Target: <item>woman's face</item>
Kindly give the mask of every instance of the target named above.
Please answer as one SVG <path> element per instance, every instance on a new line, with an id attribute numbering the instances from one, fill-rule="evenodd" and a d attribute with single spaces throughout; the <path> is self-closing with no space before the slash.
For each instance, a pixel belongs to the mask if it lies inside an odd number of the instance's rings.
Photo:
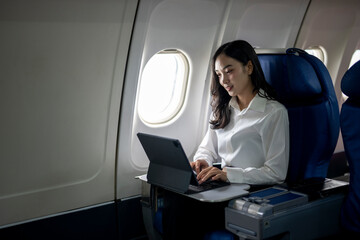
<path id="1" fill-rule="evenodd" d="M 254 87 L 253 86 L 250 75 L 251 75 L 253 67 L 250 60 L 245 66 L 240 62 L 235 59 L 228 56 L 224 54 L 220 54 L 216 59 L 215 64 L 215 71 L 219 79 L 220 84 L 224 87 L 230 96 L 243 96 L 241 95 L 252 93 Z"/>

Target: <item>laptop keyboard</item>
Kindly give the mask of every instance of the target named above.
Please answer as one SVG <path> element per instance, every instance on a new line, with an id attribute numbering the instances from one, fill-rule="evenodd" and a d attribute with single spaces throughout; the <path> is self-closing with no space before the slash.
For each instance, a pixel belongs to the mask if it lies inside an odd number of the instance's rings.
<path id="1" fill-rule="evenodd" d="M 190 184 L 189 186 L 188 193 L 196 193 L 209 190 L 212 189 L 229 185 L 231 183 L 220 181 L 208 181 L 210 182 L 205 182 L 200 185 L 197 186 L 193 185 Z"/>

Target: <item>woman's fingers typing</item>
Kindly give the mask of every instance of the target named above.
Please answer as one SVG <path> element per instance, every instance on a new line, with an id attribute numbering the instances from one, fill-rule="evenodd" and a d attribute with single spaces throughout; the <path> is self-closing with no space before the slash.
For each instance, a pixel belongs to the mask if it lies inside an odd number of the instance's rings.
<path id="1" fill-rule="evenodd" d="M 224 171 L 216 167 L 209 167 L 208 163 L 204 160 L 201 159 L 194 162 L 191 162 L 190 164 L 192 168 L 196 173 L 197 175 L 197 179 L 200 184 L 206 182 L 204 181 L 212 180 L 216 180 L 227 181 L 227 175 L 226 170 Z"/>
<path id="2" fill-rule="evenodd" d="M 191 165 L 192 169 L 196 172 L 197 176 L 200 172 L 208 167 L 208 163 L 204 160 L 198 160 L 196 161 L 191 163 Z"/>
<path id="3" fill-rule="evenodd" d="M 226 181 L 227 179 L 226 172 L 223 171 L 215 167 L 210 167 L 201 171 L 197 176 L 197 178 L 200 184 L 208 180 L 217 180 Z"/>

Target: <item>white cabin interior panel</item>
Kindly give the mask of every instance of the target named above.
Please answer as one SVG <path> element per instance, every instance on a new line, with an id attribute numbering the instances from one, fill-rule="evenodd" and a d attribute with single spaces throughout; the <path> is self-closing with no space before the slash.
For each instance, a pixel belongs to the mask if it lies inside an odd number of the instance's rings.
<path id="1" fill-rule="evenodd" d="M 114 185 L 117 132 L 122 85 L 131 33 L 137 5 L 137 1 L 110 1 L 83 0 L 65 1 L 25 0 L 23 1 L 1 1 L 0 6 L 0 67 L 2 76 L 0 83 L 0 107 L 1 111 L 0 128 L 0 225 L 43 216 L 68 210 L 113 200 L 115 195 Z"/>

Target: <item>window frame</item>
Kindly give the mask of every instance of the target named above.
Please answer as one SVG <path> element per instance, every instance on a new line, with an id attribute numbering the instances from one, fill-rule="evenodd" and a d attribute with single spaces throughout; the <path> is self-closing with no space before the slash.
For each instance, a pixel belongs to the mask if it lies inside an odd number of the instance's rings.
<path id="1" fill-rule="evenodd" d="M 309 54 L 314 56 L 321 60 L 324 64 L 326 67 L 327 65 L 328 58 L 327 56 L 327 52 L 325 48 L 319 45 L 315 46 L 311 46 L 305 49 L 305 51 Z M 321 56 L 317 55 L 319 54 L 313 54 L 309 52 L 313 51 L 321 53 Z"/>
<path id="2" fill-rule="evenodd" d="M 349 65 L 348 69 L 350 69 L 354 64 L 360 60 L 360 49 L 356 49 L 353 53 L 351 59 L 349 63 Z"/>
<path id="3" fill-rule="evenodd" d="M 142 72 L 139 83 L 139 89 L 137 99 L 137 114 L 142 122 L 147 125 L 151 127 L 156 127 L 161 126 L 170 122 L 179 115 L 184 105 L 186 97 L 186 91 L 188 87 L 190 74 L 190 62 L 188 57 L 182 50 L 176 49 L 164 49 L 152 55 L 144 66 Z M 143 81 L 149 81 L 144 79 L 144 74 L 147 70 L 148 65 L 154 58 L 160 54 L 169 54 L 174 55 L 177 64 L 178 66 L 179 62 L 183 65 L 182 76 L 175 76 L 174 80 L 173 89 L 177 88 L 177 81 L 181 81 L 183 83 L 178 83 L 181 87 L 181 89 L 177 91 L 177 94 L 173 94 L 170 99 L 166 107 L 163 112 L 169 112 L 160 117 L 155 117 L 155 113 L 153 116 L 145 116 L 149 113 L 143 113 L 140 104 L 145 100 L 142 100 L 143 89 L 142 87 Z M 174 104 L 174 96 L 179 99 Z M 168 107 L 172 105 L 175 107 L 171 107 L 169 111 Z"/>

